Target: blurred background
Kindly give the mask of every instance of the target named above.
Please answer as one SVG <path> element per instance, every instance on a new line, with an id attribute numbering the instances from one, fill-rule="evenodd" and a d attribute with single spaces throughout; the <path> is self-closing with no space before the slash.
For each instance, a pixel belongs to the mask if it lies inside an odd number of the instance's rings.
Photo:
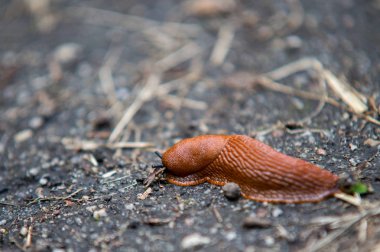
<path id="1" fill-rule="evenodd" d="M 179 134 L 186 134 L 186 128 L 204 126 L 200 131 L 208 132 L 207 125 L 212 125 L 213 130 L 224 129 L 238 133 L 248 133 L 257 127 L 310 113 L 310 107 L 314 104 L 295 97 L 289 97 L 271 92 L 267 93 L 252 91 L 254 85 L 247 80 L 247 76 L 233 75 L 242 72 L 253 74 L 264 73 L 303 57 L 315 57 L 338 76 L 347 78 L 352 86 L 368 96 L 378 90 L 379 52 L 379 1 L 358 2 L 351 0 L 340 0 L 327 2 L 290 0 L 252 3 L 248 1 L 225 0 L 221 1 L 101 1 L 26 0 L 22 1 L 3 1 L 1 5 L 0 41 L 1 65 L 1 130 L 13 131 L 28 128 L 42 128 L 56 135 L 82 135 L 98 125 L 111 128 L 117 124 L 151 75 L 158 73 L 160 86 L 151 97 L 146 98 L 149 104 L 135 107 L 138 117 L 131 116 L 130 121 L 144 132 L 143 128 L 167 127 Z M 315 92 L 320 91 L 314 75 L 307 73 L 285 79 L 295 88 Z M 236 110 L 239 116 L 230 116 L 226 108 Z M 168 57 L 169 61 L 163 63 L 162 70 L 156 63 Z M 247 98 L 241 90 L 251 92 Z"/>

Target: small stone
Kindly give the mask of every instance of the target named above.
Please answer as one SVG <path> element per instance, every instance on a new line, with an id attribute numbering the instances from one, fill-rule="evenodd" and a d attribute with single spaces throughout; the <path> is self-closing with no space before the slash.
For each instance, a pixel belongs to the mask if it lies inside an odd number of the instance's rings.
<path id="1" fill-rule="evenodd" d="M 43 125 L 43 121 L 42 117 L 36 116 L 37 117 L 33 117 L 29 122 L 29 126 L 34 129 L 38 129 L 39 128 Z"/>
<path id="2" fill-rule="evenodd" d="M 126 204 L 125 206 L 126 210 L 130 210 L 131 211 L 135 209 L 135 207 L 133 203 L 129 203 L 131 204 Z"/>
<path id="3" fill-rule="evenodd" d="M 352 166 L 356 166 L 359 162 L 360 161 L 353 159 L 355 158 L 351 158 L 348 160 L 349 162 Z"/>
<path id="4" fill-rule="evenodd" d="M 57 48 L 56 49 L 54 53 L 54 60 L 59 63 L 64 64 L 71 64 L 76 62 L 80 57 L 82 52 L 82 48 L 79 44 L 73 43 L 66 43 L 61 45 Z"/>
<path id="5" fill-rule="evenodd" d="M 243 227 L 248 228 L 267 228 L 271 226 L 272 224 L 270 220 L 268 219 L 263 218 L 259 218 L 253 215 L 251 215 L 247 217 L 243 220 Z"/>
<path id="6" fill-rule="evenodd" d="M 93 218 L 96 220 L 100 220 L 100 218 L 108 216 L 107 215 L 107 213 L 105 208 L 103 208 L 98 210 L 97 210 L 93 212 Z"/>
<path id="7" fill-rule="evenodd" d="M 32 176 L 36 176 L 40 171 L 40 169 L 36 167 L 34 167 L 29 170 L 29 174 Z"/>
<path id="8" fill-rule="evenodd" d="M 316 151 L 316 153 L 317 155 L 326 156 L 327 154 L 326 150 L 322 149 L 323 148 L 318 148 Z"/>
<path id="9" fill-rule="evenodd" d="M 5 225 L 7 221 L 4 219 L 2 220 L 0 220 L 0 225 Z"/>
<path id="10" fill-rule="evenodd" d="M 275 241 L 273 237 L 269 236 L 268 236 L 264 238 L 264 241 L 267 246 L 273 246 Z"/>
<path id="11" fill-rule="evenodd" d="M 181 248 L 185 250 L 191 250 L 199 248 L 210 243 L 212 241 L 206 236 L 202 235 L 198 233 L 194 233 L 184 237 L 181 242 Z"/>
<path id="12" fill-rule="evenodd" d="M 279 208 L 278 207 L 276 208 L 272 211 L 272 216 L 276 218 L 277 217 L 281 215 L 282 215 L 283 211 Z"/>
<path id="13" fill-rule="evenodd" d="M 355 151 L 358 147 L 357 145 L 351 143 L 350 142 L 349 147 L 351 150 L 351 151 Z"/>
<path id="14" fill-rule="evenodd" d="M 291 36 L 289 36 L 285 39 L 286 47 L 291 50 L 297 50 L 301 48 L 303 43 L 302 39 L 300 37 L 293 35 Z"/>
<path id="15" fill-rule="evenodd" d="M 240 191 L 240 187 L 235 183 L 231 183 L 233 182 L 225 184 L 222 188 L 224 195 L 227 199 L 234 201 L 234 200 L 238 200 L 240 196 L 241 192 Z"/>
<path id="16" fill-rule="evenodd" d="M 227 232 L 225 235 L 226 240 L 231 241 L 235 239 L 236 239 L 237 235 L 237 233 L 233 231 L 229 231 L 231 232 Z"/>
<path id="17" fill-rule="evenodd" d="M 28 228 L 24 226 L 20 229 L 20 235 L 25 236 L 26 236 L 28 232 Z"/>
<path id="18" fill-rule="evenodd" d="M 29 139 L 33 134 L 32 130 L 28 129 L 24 130 L 23 130 L 17 133 L 14 137 L 14 139 L 16 143 L 20 143 L 25 141 Z"/>
<path id="19" fill-rule="evenodd" d="M 43 186 L 46 185 L 47 185 L 48 181 L 48 178 L 46 177 L 42 177 L 41 179 L 40 177 L 39 184 Z"/>
<path id="20" fill-rule="evenodd" d="M 75 221 L 78 226 L 81 226 L 83 223 L 81 218 L 77 217 L 76 216 Z"/>

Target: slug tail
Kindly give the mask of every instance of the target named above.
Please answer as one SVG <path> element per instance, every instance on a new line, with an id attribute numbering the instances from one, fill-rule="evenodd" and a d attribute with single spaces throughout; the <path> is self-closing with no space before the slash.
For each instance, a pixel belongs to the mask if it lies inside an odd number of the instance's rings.
<path id="1" fill-rule="evenodd" d="M 332 188 L 318 193 L 311 193 L 307 194 L 303 191 L 287 191 L 283 190 L 279 191 L 273 190 L 259 191 L 252 189 L 252 187 L 242 185 L 241 188 L 242 194 L 245 198 L 261 202 L 276 203 L 306 203 L 319 202 L 325 199 L 330 197 L 340 189 L 336 188 Z"/>

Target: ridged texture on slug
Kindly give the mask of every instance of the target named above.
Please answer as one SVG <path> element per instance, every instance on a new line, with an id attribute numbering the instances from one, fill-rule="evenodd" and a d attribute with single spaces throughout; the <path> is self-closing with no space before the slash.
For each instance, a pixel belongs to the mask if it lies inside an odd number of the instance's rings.
<path id="1" fill-rule="evenodd" d="M 183 140 L 167 150 L 163 155 L 163 164 L 167 169 L 167 180 L 171 183 L 182 186 L 195 185 L 206 182 L 218 185 L 223 185 L 228 182 L 235 182 L 240 186 L 243 196 L 249 199 L 258 201 L 291 203 L 316 202 L 321 200 L 337 191 L 337 185 L 338 177 L 330 172 L 303 160 L 285 155 L 276 151 L 264 143 L 243 135 L 224 136 L 220 135 L 208 135 Z"/>

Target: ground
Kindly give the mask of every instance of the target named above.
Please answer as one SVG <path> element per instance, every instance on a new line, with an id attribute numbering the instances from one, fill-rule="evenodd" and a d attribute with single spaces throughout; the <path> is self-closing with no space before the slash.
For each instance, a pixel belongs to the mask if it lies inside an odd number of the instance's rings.
<path id="1" fill-rule="evenodd" d="M 318 1 L 281 0 L 256 2 L 244 1 L 106 1 L 38 0 L 8 1 L 0 3 L 0 251 L 49 251 L 175 251 L 180 250 L 241 251 L 374 251 L 380 247 L 380 224 L 378 206 L 380 199 L 379 117 L 380 67 L 379 1 L 354 1 L 350 0 Z M 254 202 L 243 198 L 233 201 L 227 200 L 219 186 L 204 184 L 192 187 L 180 187 L 167 183 L 163 175 L 146 188 L 143 183 L 151 171 L 151 166 L 161 162 L 153 151 L 163 152 L 180 139 L 202 134 L 243 134 L 255 137 L 282 152 L 314 163 L 350 181 L 360 181 L 369 187 L 369 192 L 361 196 L 362 203 L 349 202 L 333 197 L 318 203 L 292 204 L 275 204 Z M 352 88 L 349 93 L 332 89 L 333 81 L 325 79 L 326 71 Z M 300 67 L 300 71 L 278 68 L 288 64 L 291 68 Z M 276 79 L 280 70 L 286 74 Z"/>

